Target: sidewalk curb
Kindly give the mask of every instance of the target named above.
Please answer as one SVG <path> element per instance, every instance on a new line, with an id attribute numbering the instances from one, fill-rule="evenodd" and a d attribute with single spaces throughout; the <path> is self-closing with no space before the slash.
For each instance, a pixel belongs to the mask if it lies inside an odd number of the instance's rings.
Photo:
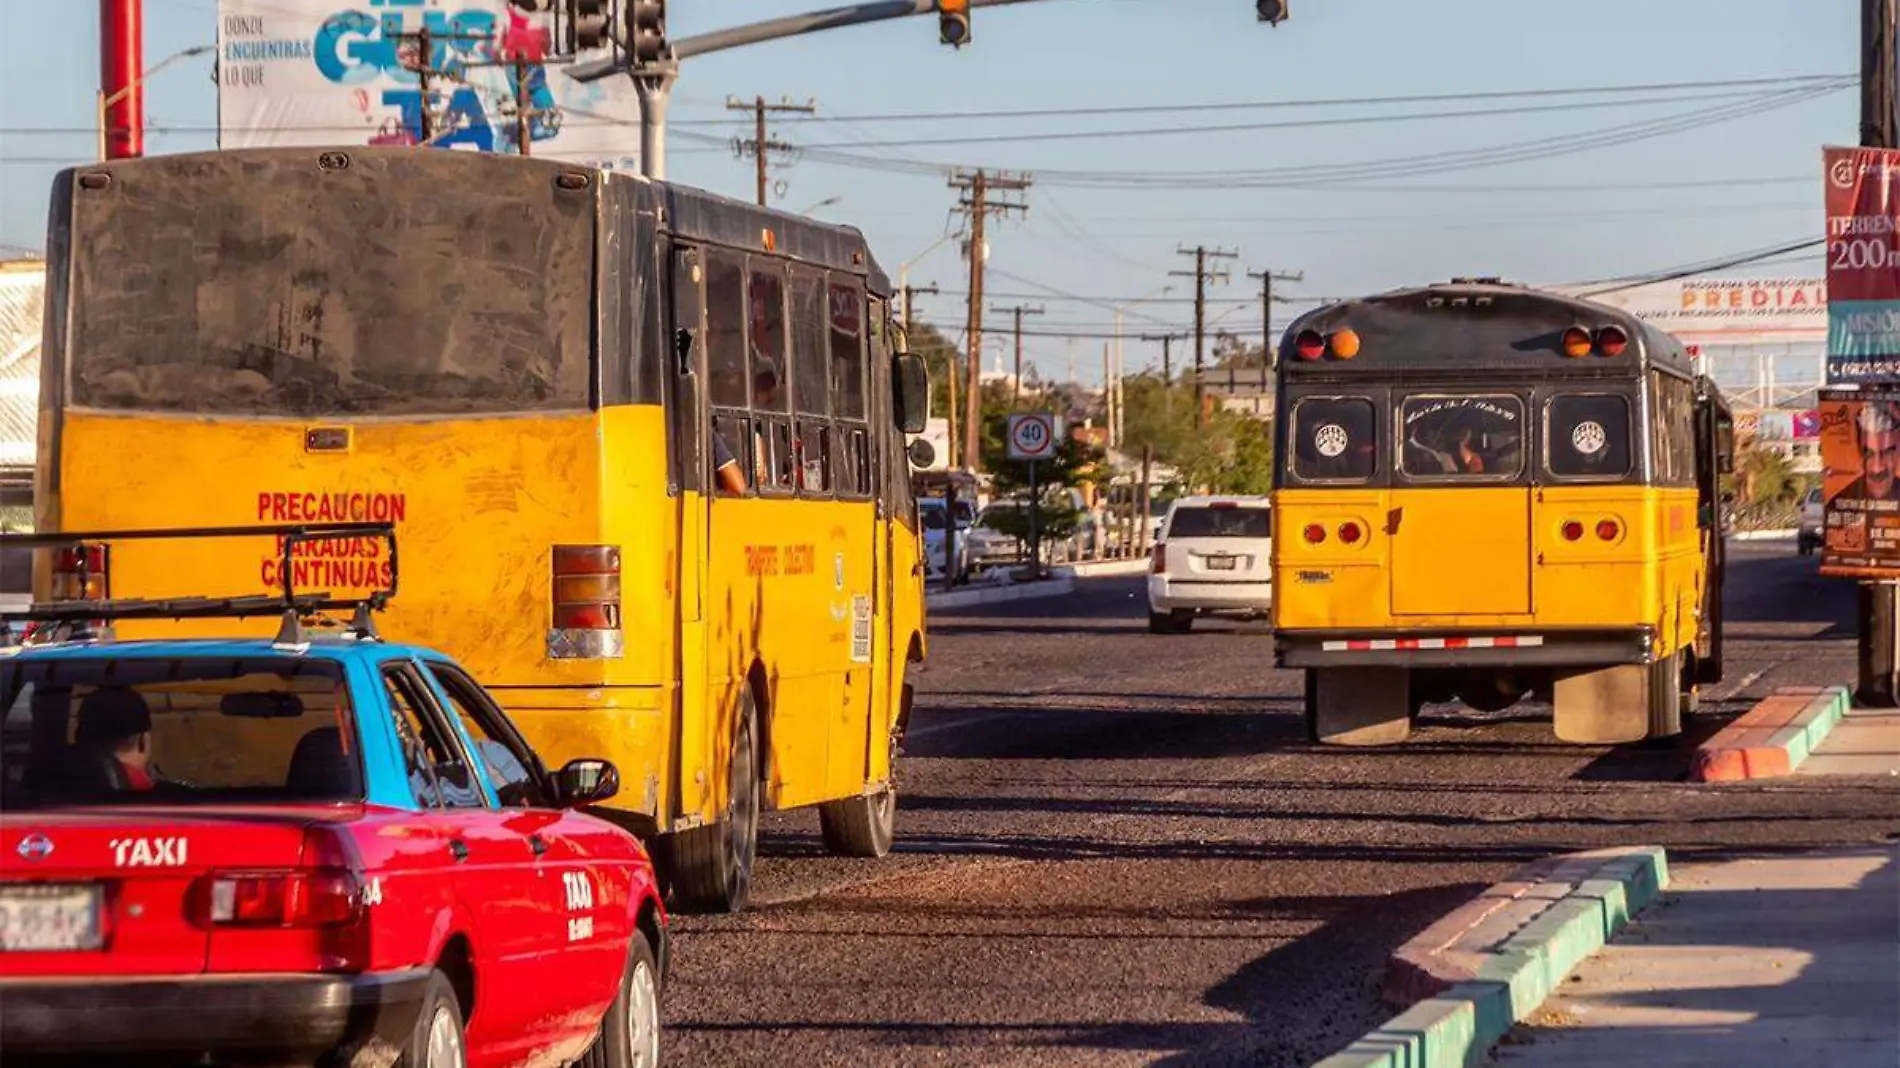
<path id="1" fill-rule="evenodd" d="M 1075 581 L 1072 576 L 1060 575 L 1045 581 L 984 588 L 958 590 L 944 593 L 926 594 L 926 610 L 944 610 L 1033 599 L 1063 596 L 1073 592 Z"/>
<path id="2" fill-rule="evenodd" d="M 1062 568 L 1079 578 L 1124 576 L 1148 573 L 1152 563 L 1148 556 L 1136 558 L 1078 563 Z"/>
<path id="3" fill-rule="evenodd" d="M 1401 948 L 1388 965 L 1387 996 L 1414 991 L 1425 997 L 1314 1068 L 1467 1068 L 1481 1064 L 1498 1041 L 1539 1006 L 1576 965 L 1600 949 L 1629 919 L 1655 900 L 1668 883 L 1667 858 L 1662 846 L 1639 846 L 1568 855 L 1534 863 L 1450 915 Z"/>
<path id="4" fill-rule="evenodd" d="M 1712 736 L 1697 749 L 1690 772 L 1690 780 L 1701 783 L 1739 781 L 1787 775 L 1801 764 L 1841 721 L 1851 706 L 1851 694 L 1846 686 L 1824 687 L 1785 687 L 1778 690 Z"/>
<path id="5" fill-rule="evenodd" d="M 1759 530 L 1732 533 L 1725 535 L 1727 540 L 1736 541 L 1756 541 L 1789 540 L 1794 539 L 1797 535 L 1797 530 L 1790 528 L 1785 529 Z"/>

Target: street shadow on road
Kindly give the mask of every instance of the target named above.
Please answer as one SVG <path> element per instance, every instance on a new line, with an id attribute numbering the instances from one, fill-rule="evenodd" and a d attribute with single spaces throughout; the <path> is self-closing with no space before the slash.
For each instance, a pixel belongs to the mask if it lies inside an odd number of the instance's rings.
<path id="1" fill-rule="evenodd" d="M 905 756 L 977 760 L 1000 759 L 1071 761 L 1127 759 L 1180 760 L 1212 759 L 1253 754 L 1303 738 L 1303 723 L 1297 698 L 1260 696 L 1248 702 L 1219 698 L 1202 707 L 1200 697 L 1178 697 L 1174 708 L 1164 711 L 1066 704 L 1058 708 L 1031 704 L 991 706 L 980 715 L 984 730 L 949 729 L 905 740 Z"/>

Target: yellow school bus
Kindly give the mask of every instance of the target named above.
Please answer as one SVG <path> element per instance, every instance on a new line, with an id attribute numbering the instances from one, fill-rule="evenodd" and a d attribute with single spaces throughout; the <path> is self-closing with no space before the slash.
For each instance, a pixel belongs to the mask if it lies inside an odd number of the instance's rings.
<path id="1" fill-rule="evenodd" d="M 1557 737 L 1574 742 L 1617 743 L 1677 734 L 1701 684 L 1718 680 L 1722 672 L 1720 478 L 1732 466 L 1732 420 L 1726 403 L 1674 338 L 1613 307 L 1484 279 L 1402 290 L 1317 308 L 1290 325 L 1278 352 L 1273 564 L 1277 663 L 1306 672 L 1305 714 L 1312 740 L 1348 746 L 1403 741 L 1422 704 L 1459 700 L 1479 710 L 1500 711 L 1535 693 L 1552 700 Z"/>
<path id="2" fill-rule="evenodd" d="M 890 317 L 891 286 L 859 232 L 624 174 L 502 155 L 358 147 L 217 152 L 79 166 L 58 176 L 49 231 L 49 303 L 36 509 L 41 531 L 352 521 L 394 522 L 402 544 L 401 592 L 380 624 L 385 633 L 450 651 L 496 693 L 551 767 L 579 754 L 610 757 L 624 785 L 605 813 L 653 840 L 677 904 L 731 911 L 748 897 L 760 808 L 817 807 L 826 844 L 840 854 L 877 857 L 890 849 L 895 815 L 894 756 L 910 708 L 907 670 L 925 655 L 921 553 L 904 433 L 922 430 L 928 385 Z M 115 598 L 280 588 L 285 564 L 277 544 L 128 542 L 112 548 L 108 581 Z M 306 545 L 288 562 L 296 589 L 344 594 L 389 580 L 381 543 Z M 120 638 L 205 633 L 183 622 L 121 625 Z"/>

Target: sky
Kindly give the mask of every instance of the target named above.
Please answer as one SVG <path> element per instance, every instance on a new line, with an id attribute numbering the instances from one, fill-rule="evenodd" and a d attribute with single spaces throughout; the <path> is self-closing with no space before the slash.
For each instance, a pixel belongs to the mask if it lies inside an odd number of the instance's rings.
<path id="1" fill-rule="evenodd" d="M 1820 147 L 1857 141 L 1858 4 L 1851 0 L 1295 0 L 1286 23 L 1258 24 L 1250 0 L 1044 0 L 974 13 L 972 43 L 959 51 L 940 45 L 933 17 L 838 30 L 688 59 L 673 100 L 668 179 L 750 199 L 753 165 L 709 138 L 747 135 L 724 105 L 730 96 L 816 101 L 816 116 L 775 119 L 773 136 L 810 149 L 777 171 L 783 208 L 861 227 L 887 272 L 945 292 L 917 298 L 920 315 L 958 332 L 968 277 L 955 240 L 948 168 L 984 166 L 1029 174 L 1025 214 L 991 222 L 988 287 L 995 305 L 1030 304 L 1024 352 L 1043 377 L 1099 381 L 1104 339 L 1122 302 L 1127 334 L 1179 330 L 1191 322 L 1192 261 L 1178 250 L 1197 245 L 1236 251 L 1231 280 L 1210 285 L 1209 322 L 1253 339 L 1261 330 L 1258 270 L 1301 274 L 1275 286 L 1282 298 L 1335 298 L 1458 276 L 1491 275 L 1533 284 L 1624 277 L 1821 236 Z M 58 168 L 93 157 L 98 5 L 82 0 L 0 0 L 0 255 L 44 247 L 46 192 Z M 147 82 L 148 154 L 215 148 L 217 93 L 206 56 L 179 61 Z M 216 40 L 216 0 L 146 0 L 145 62 Z M 672 0 L 669 31 L 676 38 L 828 5 L 830 0 Z M 1750 267 L 1757 276 L 1818 276 L 1819 252 Z M 1159 345 L 1127 340 L 1128 368 L 1159 363 Z M 1276 330 L 1308 304 L 1276 305 Z M 986 333 L 1000 339 L 1006 316 L 987 314 Z"/>

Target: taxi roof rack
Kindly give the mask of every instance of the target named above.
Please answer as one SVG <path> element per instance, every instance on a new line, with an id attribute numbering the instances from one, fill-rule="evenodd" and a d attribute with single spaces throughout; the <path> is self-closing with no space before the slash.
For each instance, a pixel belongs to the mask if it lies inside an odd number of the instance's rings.
<path id="1" fill-rule="evenodd" d="M 257 537 L 275 537 L 281 539 L 280 588 L 276 594 L 219 597 L 123 598 L 36 602 L 23 611 L 0 612 L 0 623 L 26 622 L 52 625 L 52 642 L 99 636 L 96 625 L 118 620 L 244 619 L 278 614 L 282 621 L 274 645 L 303 645 L 309 641 L 305 623 L 327 612 L 348 610 L 353 614 L 345 630 L 361 640 L 381 640 L 371 613 L 386 609 L 398 586 L 398 555 L 393 522 L 348 522 L 323 524 L 270 525 L 21 534 L 0 534 L 0 547 L 73 547 L 122 541 Z M 295 589 L 293 560 L 299 544 L 376 537 L 387 541 L 389 572 L 388 587 L 349 597 L 338 597 L 330 592 L 300 592 Z M 80 576 L 85 578 L 89 557 L 79 553 Z M 108 555 L 105 578 L 111 581 Z M 0 636 L 0 645 L 11 639 Z"/>

